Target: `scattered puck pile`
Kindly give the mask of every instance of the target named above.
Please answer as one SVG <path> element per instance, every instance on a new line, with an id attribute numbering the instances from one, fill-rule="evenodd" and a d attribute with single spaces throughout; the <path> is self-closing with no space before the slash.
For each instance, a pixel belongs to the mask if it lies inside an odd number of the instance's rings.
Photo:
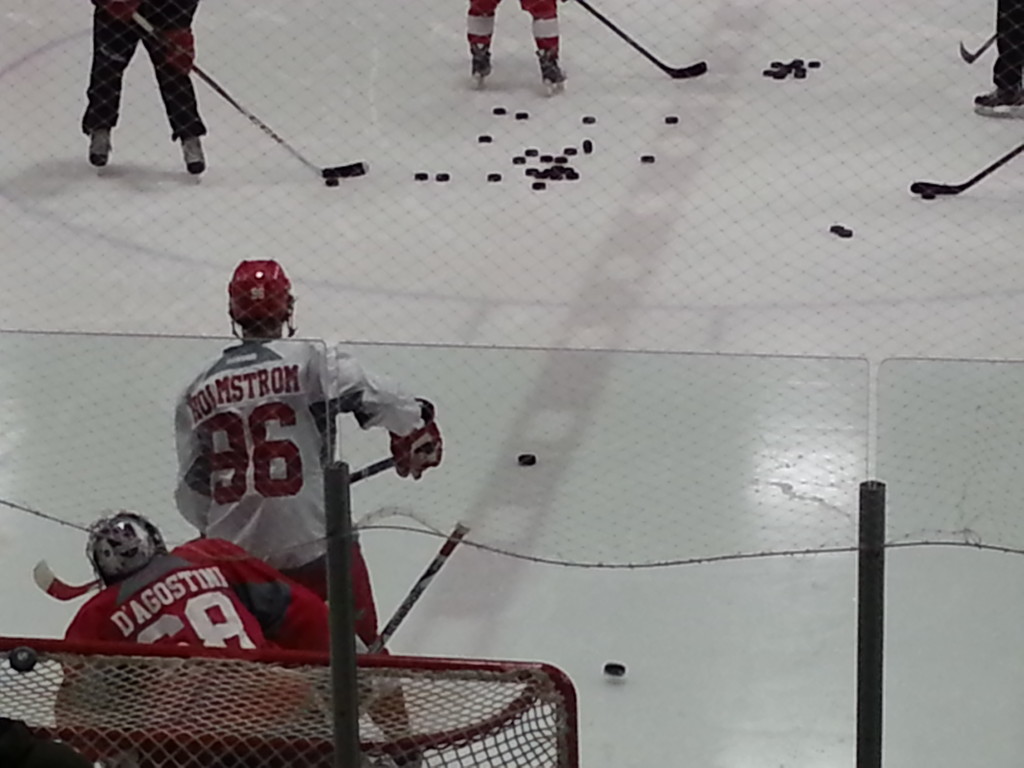
<path id="1" fill-rule="evenodd" d="M 838 237 L 845 239 L 852 238 L 853 234 L 852 230 L 840 224 L 835 224 L 830 227 L 830 232 Z"/>
<path id="2" fill-rule="evenodd" d="M 815 69 L 820 68 L 821 62 L 816 60 L 806 61 L 798 58 L 786 63 L 779 61 L 772 61 L 767 69 L 763 70 L 763 75 L 778 80 L 785 80 L 790 74 L 796 79 L 806 79 L 808 69 Z"/>
<path id="3" fill-rule="evenodd" d="M 576 181 L 580 179 L 580 172 L 573 164 L 573 158 L 577 158 L 580 154 L 587 155 L 594 153 L 595 145 L 592 139 L 587 138 L 582 140 L 580 147 L 566 146 L 559 151 L 543 152 L 538 147 L 526 147 L 521 153 L 512 156 L 512 165 L 525 166 L 524 171 L 525 176 L 531 179 L 531 185 L 534 190 L 545 190 L 549 181 Z M 513 113 L 515 120 L 529 120 L 529 113 L 522 111 L 511 113 L 506 107 L 497 106 L 492 109 L 492 114 L 496 116 L 506 116 Z M 414 172 L 414 181 L 423 182 L 431 180 L 431 174 L 425 171 Z M 487 182 L 496 183 L 504 180 L 501 172 L 491 172 L 486 175 Z M 489 134 L 477 135 L 477 143 L 483 145 L 494 143 L 494 137 Z M 451 180 L 451 173 L 441 172 L 433 175 L 434 181 L 443 183 Z M 653 154 L 640 155 L 640 162 L 644 164 L 653 164 L 657 160 Z M 593 125 L 597 123 L 597 118 L 591 115 L 584 115 L 580 121 L 585 125 Z M 679 125 L 679 116 L 669 115 L 664 118 L 665 125 Z"/>

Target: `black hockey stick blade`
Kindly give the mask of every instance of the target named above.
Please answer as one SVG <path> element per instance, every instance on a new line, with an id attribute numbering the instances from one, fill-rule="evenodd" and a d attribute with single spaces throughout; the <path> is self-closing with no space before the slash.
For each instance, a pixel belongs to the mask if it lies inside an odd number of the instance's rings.
<path id="1" fill-rule="evenodd" d="M 369 168 L 368 164 L 364 160 L 352 163 L 331 167 L 323 168 L 321 174 L 324 179 L 329 179 L 352 178 L 366 175 Z"/>
<path id="2" fill-rule="evenodd" d="M 668 75 L 674 79 L 683 79 L 697 77 L 706 73 L 708 69 L 707 61 L 701 61 L 685 67 L 679 68 L 662 67 Z"/>
<path id="3" fill-rule="evenodd" d="M 960 43 L 960 54 L 963 60 L 968 64 L 972 64 L 986 52 L 997 40 L 997 34 L 993 34 L 976 52 L 972 53 L 966 49 L 962 41 Z"/>
<path id="4" fill-rule="evenodd" d="M 910 188 L 910 192 L 917 195 L 931 195 L 935 196 L 946 195 L 954 195 L 958 194 L 964 190 L 964 185 L 952 185 L 923 181 L 913 182 Z"/>

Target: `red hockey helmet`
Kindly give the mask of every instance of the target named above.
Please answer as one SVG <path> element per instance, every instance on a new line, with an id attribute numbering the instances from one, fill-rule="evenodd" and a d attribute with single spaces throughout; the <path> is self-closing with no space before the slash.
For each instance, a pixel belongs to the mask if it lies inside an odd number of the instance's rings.
<path id="1" fill-rule="evenodd" d="M 291 292 L 291 283 L 281 265 L 271 259 L 258 261 L 242 261 L 236 269 L 228 286 L 229 302 L 229 313 L 232 320 L 242 325 L 255 323 L 272 322 L 284 323 L 289 322 L 293 311 L 294 298 Z"/>

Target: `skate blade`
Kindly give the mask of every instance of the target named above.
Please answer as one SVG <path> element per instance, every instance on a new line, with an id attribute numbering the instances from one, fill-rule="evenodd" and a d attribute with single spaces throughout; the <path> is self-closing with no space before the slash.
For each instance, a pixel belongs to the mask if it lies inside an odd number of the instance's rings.
<path id="1" fill-rule="evenodd" d="M 975 113 L 982 116 L 1004 119 L 1024 119 L 1024 106 L 1009 106 L 991 107 L 977 106 L 973 109 Z"/>
<path id="2" fill-rule="evenodd" d="M 483 90 L 485 87 L 486 75 L 474 75 L 472 78 L 472 86 L 474 90 Z"/>

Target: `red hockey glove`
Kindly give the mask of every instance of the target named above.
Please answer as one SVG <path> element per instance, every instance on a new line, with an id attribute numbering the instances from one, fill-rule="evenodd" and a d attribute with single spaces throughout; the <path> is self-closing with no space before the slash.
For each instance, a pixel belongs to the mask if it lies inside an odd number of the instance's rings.
<path id="1" fill-rule="evenodd" d="M 164 59 L 167 65 L 185 74 L 191 72 L 194 63 L 195 53 L 195 47 L 193 34 L 190 28 L 169 30 L 163 33 L 165 50 Z"/>
<path id="2" fill-rule="evenodd" d="M 106 13 L 116 19 L 126 22 L 131 22 L 133 14 L 138 11 L 140 4 L 140 0 L 106 0 L 102 3 L 102 7 Z"/>
<path id="3" fill-rule="evenodd" d="M 411 475 L 415 479 L 419 479 L 424 471 L 441 463 L 443 450 L 443 441 L 438 427 L 433 417 L 434 410 L 433 405 L 426 401 L 421 400 L 425 422 L 424 426 L 402 437 L 391 432 L 391 450 L 397 473 L 403 477 Z"/>

